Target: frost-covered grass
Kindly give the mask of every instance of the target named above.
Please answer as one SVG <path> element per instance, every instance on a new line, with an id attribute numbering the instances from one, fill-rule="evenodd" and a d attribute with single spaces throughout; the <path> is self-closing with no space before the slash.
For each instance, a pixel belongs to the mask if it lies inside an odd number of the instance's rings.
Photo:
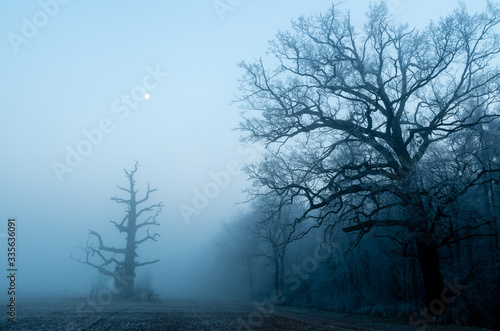
<path id="1" fill-rule="evenodd" d="M 130 301 L 112 301 L 106 304 L 82 298 L 78 299 L 41 299 L 19 300 L 17 321 L 14 326 L 4 318 L 0 321 L 0 330 L 140 330 L 238 330 L 331 330 L 331 328 L 323 327 L 279 316 L 271 315 L 261 319 L 252 319 L 253 310 L 240 306 L 211 302 L 181 301 L 138 302 Z"/>

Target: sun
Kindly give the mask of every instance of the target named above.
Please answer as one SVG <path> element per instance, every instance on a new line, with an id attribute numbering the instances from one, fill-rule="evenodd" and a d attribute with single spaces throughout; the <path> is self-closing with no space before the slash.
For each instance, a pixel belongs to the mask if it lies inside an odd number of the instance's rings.
<path id="1" fill-rule="evenodd" d="M 150 94 L 146 93 L 144 96 L 144 97 L 147 101 L 150 97 Z"/>

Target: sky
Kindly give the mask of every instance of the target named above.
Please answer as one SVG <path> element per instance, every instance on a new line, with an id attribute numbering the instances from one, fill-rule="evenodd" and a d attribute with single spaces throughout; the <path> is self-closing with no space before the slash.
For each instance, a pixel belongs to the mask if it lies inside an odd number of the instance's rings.
<path id="1" fill-rule="evenodd" d="M 15 217 L 17 224 L 18 287 L 22 295 L 86 295 L 97 272 L 70 259 L 70 254 L 78 256 L 78 244 L 86 242 L 89 228 L 99 232 L 110 245 L 120 245 L 120 239 L 109 220 L 121 221 L 124 214 L 123 206 L 110 201 L 110 197 L 123 195 L 116 185 L 127 186 L 123 170 L 133 168 L 136 159 L 140 164 L 136 179 L 139 195 L 145 193 L 147 181 L 156 190 L 150 197 L 151 203 L 163 202 L 165 206 L 159 218 L 160 241 L 145 243 L 139 257 L 144 260 L 160 258 L 160 262 L 151 266 L 154 287 L 167 296 L 199 293 L 205 284 L 201 281 L 210 261 L 205 255 L 222 223 L 237 213 L 245 196 L 241 191 L 249 184 L 240 169 L 243 164 L 257 160 L 261 148 L 257 146 L 242 146 L 239 140 L 241 132 L 235 131 L 240 117 L 239 106 L 231 102 L 238 94 L 238 80 L 244 74 L 237 64 L 241 61 L 251 61 L 265 55 L 269 42 L 279 30 L 288 30 L 292 19 L 327 11 L 332 1 L 267 0 L 117 1 L 40 0 L 2 2 L 0 13 L 0 149 L 2 156 L 0 185 L 0 273 L 6 272 L 7 251 L 6 238 L 8 218 Z M 388 5 L 395 20 L 419 27 L 450 12 L 457 1 L 389 0 Z M 341 7 L 350 10 L 354 25 L 361 28 L 370 1 L 345 0 Z M 482 9 L 485 2 L 464 1 L 471 10 Z M 0 297 L 6 294 L 7 283 L 3 276 L 0 285 Z"/>

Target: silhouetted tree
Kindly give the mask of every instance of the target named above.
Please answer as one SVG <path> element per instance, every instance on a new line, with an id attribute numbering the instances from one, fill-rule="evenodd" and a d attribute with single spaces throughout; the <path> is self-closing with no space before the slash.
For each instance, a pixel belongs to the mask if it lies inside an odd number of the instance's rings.
<path id="1" fill-rule="evenodd" d="M 120 233 L 126 233 L 126 241 L 124 247 L 120 248 L 105 245 L 101 236 L 97 231 L 89 230 L 90 236 L 97 240 L 97 244 L 89 238 L 85 247 L 80 247 L 86 255 L 84 259 L 74 259 L 79 262 L 86 264 L 98 270 L 98 272 L 104 275 L 113 277 L 115 288 L 119 291 L 117 296 L 125 298 L 134 296 L 134 280 L 136 275 L 135 270 L 138 267 L 158 262 L 159 258 L 153 261 L 141 262 L 136 261 L 137 254 L 136 250 L 139 245 L 149 240 L 157 241 L 158 233 L 150 234 L 149 229 L 150 226 L 160 226 L 156 219 L 160 213 L 163 206 L 162 202 L 144 207 L 139 207 L 149 199 L 151 193 L 155 192 L 157 189 L 150 189 L 149 182 L 147 185 L 147 191 L 145 195 L 141 200 L 137 198 L 138 191 L 135 187 L 135 181 L 134 176 L 138 169 L 139 164 L 137 161 L 132 171 L 123 170 L 128 180 L 128 188 L 116 187 L 130 195 L 126 198 L 112 197 L 111 200 L 127 206 L 126 214 L 120 223 L 114 221 L 110 221 Z M 144 237 L 140 239 L 136 239 L 138 230 L 146 227 L 146 233 Z M 147 215 L 149 212 L 149 216 L 139 223 L 139 217 Z M 124 257 L 119 260 L 116 255 Z"/>
<path id="2" fill-rule="evenodd" d="M 264 142 L 269 150 L 265 159 L 247 167 L 247 172 L 256 184 L 252 194 L 261 195 L 263 186 L 286 199 L 305 202 L 309 208 L 298 221 L 313 217 L 319 226 L 325 221 L 334 220 L 344 231 L 358 233 L 356 243 L 373 228 L 402 229 L 412 237 L 423 278 L 427 305 L 436 316 L 443 312 L 431 304 L 442 297 L 443 286 L 438 247 L 466 238 L 466 232 L 453 227 L 452 204 L 472 187 L 498 180 L 498 162 L 484 166 L 476 156 L 464 152 L 458 135 L 473 131 L 498 117 L 500 71 L 492 64 L 500 51 L 499 36 L 494 32 L 500 21 L 500 7 L 488 1 L 487 12 L 470 15 L 463 4 L 448 16 L 420 31 L 392 22 L 385 3 L 372 6 L 367 14 L 368 20 L 363 30 L 354 30 L 348 14 L 333 8 L 325 14 L 293 22 L 293 32 L 280 32 L 270 46 L 270 53 L 276 56 L 278 65 L 274 70 L 268 70 L 261 59 L 252 64 L 242 63 L 241 67 L 246 71 L 241 88 L 243 95 L 239 100 L 245 110 L 240 128 L 248 133 L 245 140 Z M 446 163 L 433 162 L 433 158 L 441 152 Z M 478 227 L 467 219 L 461 230 Z"/>
<path id="3" fill-rule="evenodd" d="M 280 206 L 280 198 L 269 196 L 257 199 L 250 204 L 248 211 L 239 214 L 230 222 L 226 223 L 217 240 L 219 258 L 232 265 L 242 265 L 245 272 L 248 276 L 249 285 L 253 297 L 255 292 L 254 274 L 262 273 L 262 269 L 255 268 L 260 260 L 271 266 L 275 293 L 280 295 L 284 290 L 285 258 L 289 243 L 289 235 L 293 230 L 294 220 L 302 214 L 298 206 L 292 205 Z"/>
<path id="4" fill-rule="evenodd" d="M 291 204 L 281 205 L 279 197 L 267 196 L 254 201 L 248 215 L 252 226 L 251 228 L 257 238 L 260 242 L 259 252 L 261 256 L 266 258 L 272 263 L 274 271 L 274 289 L 277 296 L 284 292 L 285 259 L 288 245 L 290 244 L 289 236 L 293 230 L 293 226 L 295 219 L 301 215 L 299 207 Z"/>

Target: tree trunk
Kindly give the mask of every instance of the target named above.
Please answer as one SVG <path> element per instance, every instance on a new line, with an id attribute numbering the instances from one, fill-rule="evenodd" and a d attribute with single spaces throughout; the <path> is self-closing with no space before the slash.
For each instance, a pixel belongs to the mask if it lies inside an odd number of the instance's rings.
<path id="1" fill-rule="evenodd" d="M 281 283 L 280 279 L 281 277 L 280 270 L 281 272 L 280 263 L 280 253 L 278 247 L 277 247 L 273 245 L 273 262 L 275 271 L 274 272 L 274 289 L 277 296 L 279 295 L 281 287 L 280 288 Z"/>
<path id="2" fill-rule="evenodd" d="M 418 286 L 417 267 L 417 263 L 415 258 L 411 257 L 410 260 L 410 287 L 411 285 L 410 292 L 410 297 L 413 301 L 417 301 L 418 299 Z"/>
<path id="3" fill-rule="evenodd" d="M 418 259 L 423 278 L 426 300 L 426 305 L 430 314 L 434 316 L 438 316 L 444 313 L 446 309 L 446 305 L 443 301 L 441 297 L 444 288 L 443 279 L 440 269 L 437 241 L 429 234 L 424 234 L 417 238 L 417 249 Z"/>
<path id="4" fill-rule="evenodd" d="M 127 242 L 125 258 L 125 266 L 126 284 L 123 291 L 123 297 L 125 298 L 134 297 L 134 290 L 135 268 L 135 254 L 136 249 L 135 238 L 135 231 L 133 234 L 129 233 L 127 238 Z"/>
<path id="5" fill-rule="evenodd" d="M 129 298 L 134 296 L 135 263 L 136 252 L 137 244 L 136 246 L 137 216 L 137 209 L 136 192 L 134 186 L 135 182 L 131 177 L 130 182 L 130 188 L 131 196 L 129 206 L 130 206 L 128 218 L 127 229 L 127 239 L 126 248 L 124 261 L 125 271 L 127 282 L 124 288 L 123 295 L 124 298 Z"/>
<path id="6" fill-rule="evenodd" d="M 247 260 L 248 279 L 249 281 L 250 295 L 252 299 L 255 297 L 254 290 L 254 286 L 252 270 L 252 264 L 250 259 Z"/>
<path id="7" fill-rule="evenodd" d="M 277 257 L 274 262 L 275 268 L 275 275 L 274 279 L 275 287 L 275 291 L 276 295 L 279 295 L 280 291 L 280 272 L 279 261 Z"/>
<path id="8" fill-rule="evenodd" d="M 284 281 L 285 277 L 284 278 L 285 270 L 285 260 L 284 262 L 285 254 L 285 250 L 283 250 L 282 254 L 280 257 L 280 272 L 279 287 L 282 292 L 283 292 L 285 287 L 284 285 Z"/>

